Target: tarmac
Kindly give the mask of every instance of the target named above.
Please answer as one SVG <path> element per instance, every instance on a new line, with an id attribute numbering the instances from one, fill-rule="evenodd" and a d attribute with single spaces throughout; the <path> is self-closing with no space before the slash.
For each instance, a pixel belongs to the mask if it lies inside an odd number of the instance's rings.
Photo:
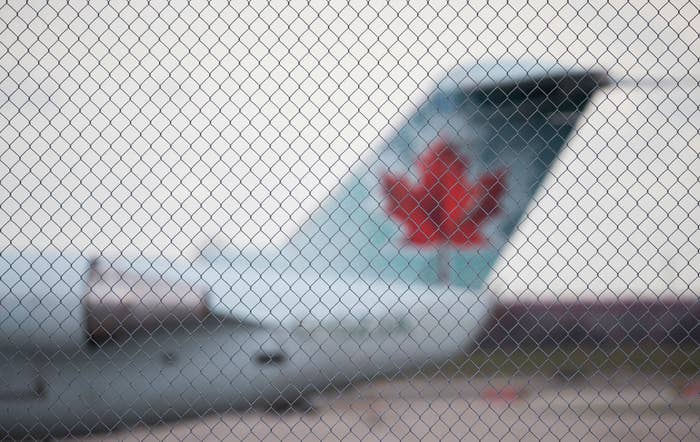
<path id="1" fill-rule="evenodd" d="M 143 441 L 168 440 L 324 440 L 378 441 L 447 440 L 480 440 L 491 441 L 530 440 L 544 441 L 565 440 L 650 440 L 700 440 L 700 388 L 697 380 L 683 378 L 667 379 L 661 376 L 598 373 L 591 377 L 567 379 L 561 377 L 549 378 L 541 375 L 506 378 L 500 377 L 417 377 L 391 381 L 381 381 L 347 388 L 343 391 L 315 397 L 312 412 L 231 412 L 148 427 L 137 426 L 128 430 L 94 437 L 93 440 L 120 440 Z"/>

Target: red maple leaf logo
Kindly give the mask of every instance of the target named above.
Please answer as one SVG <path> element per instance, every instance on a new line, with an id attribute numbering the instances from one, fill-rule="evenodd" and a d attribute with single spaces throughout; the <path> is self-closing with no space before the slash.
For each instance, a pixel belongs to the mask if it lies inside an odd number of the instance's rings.
<path id="1" fill-rule="evenodd" d="M 451 244 L 462 247 L 477 247 L 485 245 L 486 240 L 479 230 L 485 221 L 499 213 L 501 209 L 499 202 L 504 193 L 506 169 L 484 173 L 476 183 L 470 183 L 466 174 L 469 169 L 469 160 L 459 153 L 455 147 L 439 139 L 417 160 L 421 176 L 419 183 L 413 184 L 404 176 L 384 175 L 380 181 L 388 201 L 386 209 L 390 216 L 406 226 L 408 242 L 417 245 Z"/>

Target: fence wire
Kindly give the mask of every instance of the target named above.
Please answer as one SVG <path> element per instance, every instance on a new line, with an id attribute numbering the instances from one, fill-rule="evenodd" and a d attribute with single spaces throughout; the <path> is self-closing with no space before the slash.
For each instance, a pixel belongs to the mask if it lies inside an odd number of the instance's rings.
<path id="1" fill-rule="evenodd" d="M 700 440 L 700 55 L 700 10 L 693 1 L 557 2 L 545 1 L 381 2 L 159 2 L 7 1 L 0 6 L 0 434 L 7 438 L 290 440 L 516 440 Z"/>

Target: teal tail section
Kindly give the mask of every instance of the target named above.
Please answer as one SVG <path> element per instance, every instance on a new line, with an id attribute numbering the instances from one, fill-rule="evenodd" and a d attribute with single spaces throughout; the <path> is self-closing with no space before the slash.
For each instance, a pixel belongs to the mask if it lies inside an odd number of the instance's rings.
<path id="1" fill-rule="evenodd" d="M 366 279 L 400 280 L 430 284 L 447 280 L 452 285 L 477 289 L 485 281 L 501 250 L 518 224 L 541 181 L 564 145 L 595 90 L 605 84 L 607 76 L 596 72 L 538 68 L 528 69 L 516 65 L 509 68 L 500 65 L 489 69 L 481 66 L 453 71 L 405 123 L 390 141 L 376 151 L 373 158 L 362 163 L 371 164 L 348 178 L 311 217 L 285 247 L 278 259 L 300 272 L 311 270 L 322 275 L 327 272 Z"/>

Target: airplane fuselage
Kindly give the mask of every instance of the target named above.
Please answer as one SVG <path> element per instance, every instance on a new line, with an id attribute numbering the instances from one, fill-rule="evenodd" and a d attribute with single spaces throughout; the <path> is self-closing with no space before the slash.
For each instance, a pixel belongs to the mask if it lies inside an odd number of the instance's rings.
<path id="1" fill-rule="evenodd" d="M 473 329 L 474 324 L 463 324 L 483 315 L 481 311 L 458 310 L 459 296 L 445 287 L 440 295 L 444 304 L 416 306 L 400 317 L 377 313 L 376 319 L 371 312 L 362 318 L 348 317 L 314 322 L 307 320 L 293 326 L 266 327 L 212 314 L 201 320 L 170 329 L 138 330 L 125 339 L 95 343 L 88 341 L 78 347 L 30 351 L 7 347 L 0 350 L 5 373 L 12 372 L 11 385 L 0 398 L 0 427 L 14 435 L 55 436 L 112 430 L 118 426 L 149 423 L 215 412 L 304 403 L 307 397 L 352 383 L 364 382 L 383 375 L 389 376 L 443 361 L 447 355 L 456 353 L 467 340 L 468 335 L 459 336 L 458 330 Z M 453 315 L 445 315 L 445 305 L 451 305 Z"/>

